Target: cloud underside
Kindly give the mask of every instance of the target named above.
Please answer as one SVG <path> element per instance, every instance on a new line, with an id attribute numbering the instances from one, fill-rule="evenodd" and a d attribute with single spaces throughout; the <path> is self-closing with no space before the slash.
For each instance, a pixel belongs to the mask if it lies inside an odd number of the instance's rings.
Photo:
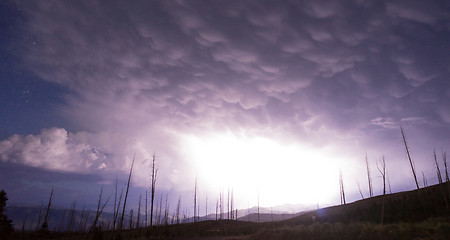
<path id="1" fill-rule="evenodd" d="M 88 132 L 70 133 L 63 129 L 48 129 L 35 136 L 13 136 L 0 143 L 0 153 L 3 161 L 21 161 L 26 164 L 54 169 L 86 169 L 121 168 L 106 161 L 115 154 L 124 159 L 129 149 L 115 153 L 124 139 L 135 139 L 171 156 L 177 156 L 176 146 L 164 146 L 163 139 L 177 144 L 176 132 L 197 133 L 245 129 L 253 134 L 276 135 L 325 144 L 334 140 L 370 136 L 368 129 L 379 128 L 392 129 L 405 122 L 425 125 L 431 122 L 436 125 L 449 124 L 450 94 L 448 90 L 449 56 L 440 49 L 448 49 L 448 7 L 437 2 L 407 1 L 373 2 L 355 1 L 339 5 L 331 1 L 272 2 L 236 1 L 193 2 L 155 1 L 128 4 L 124 3 L 74 2 L 23 2 L 18 4 L 26 16 L 25 24 L 21 30 L 35 39 L 36 45 L 21 41 L 20 56 L 27 67 L 43 80 L 56 83 L 70 90 L 71 94 L 65 97 L 68 103 L 62 114 Z M 100 133 L 110 136 L 128 136 L 113 141 Z"/>

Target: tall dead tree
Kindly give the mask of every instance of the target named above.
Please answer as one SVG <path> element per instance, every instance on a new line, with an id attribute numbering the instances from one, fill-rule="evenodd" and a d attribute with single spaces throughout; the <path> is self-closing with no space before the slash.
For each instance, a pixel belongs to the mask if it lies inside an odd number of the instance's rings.
<path id="1" fill-rule="evenodd" d="M 427 181 L 427 180 L 423 171 L 422 172 L 423 182 L 423 186 L 426 187 L 428 186 Z"/>
<path id="2" fill-rule="evenodd" d="M 373 197 L 373 193 L 372 182 L 370 172 L 369 164 L 367 154 L 366 152 L 366 158 L 365 158 L 367 173 L 368 181 L 369 193 L 369 197 Z"/>
<path id="3" fill-rule="evenodd" d="M 66 232 L 71 232 L 73 231 L 73 227 L 75 219 L 75 211 L 76 201 L 74 201 L 70 209 L 69 216 L 69 221 Z"/>
<path id="4" fill-rule="evenodd" d="M 81 214 L 79 224 L 78 231 L 82 232 L 83 230 L 84 232 L 84 225 L 83 227 L 84 222 L 83 224 L 85 213 L 85 206 L 84 204 L 81 212 Z"/>
<path id="5" fill-rule="evenodd" d="M 231 213 L 231 217 L 232 221 L 234 218 L 233 213 L 234 215 L 233 209 L 234 205 L 233 207 L 234 195 L 233 197 L 234 191 L 232 187 L 231 194 L 230 209 Z"/>
<path id="6" fill-rule="evenodd" d="M 436 154 L 436 151 L 434 151 L 434 157 L 436 168 L 437 177 L 439 182 L 440 187 L 446 206 L 447 210 L 449 207 L 447 197 L 447 196 L 444 185 L 443 184 L 442 185 L 443 181 L 441 173 L 438 162 Z"/>
<path id="7" fill-rule="evenodd" d="M 155 165 L 156 157 L 155 153 L 154 155 L 153 153 L 152 161 L 152 165 L 151 184 L 151 198 L 150 217 L 150 227 L 154 226 L 153 225 L 153 219 L 154 201 L 155 196 L 156 184 L 157 174 L 158 170 Z"/>
<path id="8" fill-rule="evenodd" d="M 413 175 L 416 185 L 417 189 L 419 189 L 420 188 L 418 183 L 414 166 L 413 162 L 411 158 L 409 149 L 407 143 L 403 128 L 401 126 L 400 128 L 401 132 L 404 145 L 405 145 L 405 147 L 409 161 Z"/>
<path id="9" fill-rule="evenodd" d="M 92 232 L 95 227 L 97 227 L 97 222 L 99 217 L 101 213 L 100 210 L 101 212 L 101 203 L 103 191 L 103 187 L 102 185 L 101 190 L 99 196 L 99 198 L 96 212 L 96 216 L 89 232 Z"/>
<path id="10" fill-rule="evenodd" d="M 441 173 L 438 162 L 436 152 L 434 149 L 434 157 L 436 168 L 436 172 L 439 184 L 442 184 L 443 182 Z"/>
<path id="11" fill-rule="evenodd" d="M 439 168 L 439 164 L 437 160 L 436 151 L 435 149 L 433 153 L 434 158 L 434 162 L 436 166 L 436 175 L 438 179 L 439 184 L 443 183 L 442 182 L 442 178 L 441 171 Z"/>
<path id="12" fill-rule="evenodd" d="M 166 193 L 165 203 L 164 216 L 164 224 L 167 225 L 168 225 L 169 209 L 168 197 L 168 193 Z"/>
<path id="13" fill-rule="evenodd" d="M 147 201 L 148 199 L 147 194 L 148 192 L 146 190 L 145 203 L 145 227 L 149 226 L 148 225 L 148 211 L 147 206 L 148 208 L 148 203 Z"/>
<path id="14" fill-rule="evenodd" d="M 215 219 L 217 222 L 218 218 L 218 209 L 219 201 L 220 200 L 216 199 L 216 207 L 215 211 L 216 209 L 215 214 Z"/>
<path id="15" fill-rule="evenodd" d="M 449 176 L 448 172 L 447 163 L 446 152 L 442 152 L 442 154 L 444 165 L 445 172 L 446 178 L 446 182 L 450 181 L 449 180 Z"/>
<path id="16" fill-rule="evenodd" d="M 53 186 L 52 188 L 48 204 L 45 217 L 44 220 L 44 222 L 41 227 L 41 231 L 48 231 L 48 220 L 51 204 L 52 201 L 53 189 L 54 191 Z"/>
<path id="17" fill-rule="evenodd" d="M 133 209 L 131 209 L 130 212 L 129 226 L 129 230 L 132 230 L 133 228 Z"/>
<path id="18" fill-rule="evenodd" d="M 194 194 L 194 210 L 193 215 L 194 213 L 193 219 L 194 223 L 196 222 L 196 218 L 197 206 L 197 175 L 195 179 Z"/>
<path id="19" fill-rule="evenodd" d="M 389 189 L 389 193 L 392 194 L 392 191 L 390 181 L 388 170 L 387 168 L 386 171 L 386 177 Z"/>
<path id="20" fill-rule="evenodd" d="M 362 193 L 360 185 L 358 181 L 357 182 L 358 189 L 362 199 L 364 199 L 363 193 Z"/>
<path id="21" fill-rule="evenodd" d="M 257 211 L 258 222 L 260 222 L 260 202 L 259 189 L 258 192 L 258 203 L 257 201 L 258 205 L 257 209 L 258 213 Z"/>
<path id="22" fill-rule="evenodd" d="M 219 219 L 222 220 L 223 218 L 223 191 L 221 191 L 219 195 L 219 213 L 220 211 Z"/>
<path id="23" fill-rule="evenodd" d="M 341 200 L 341 204 L 344 204 L 345 206 L 346 202 L 344 188 L 342 173 L 341 169 L 339 172 L 339 176 L 340 190 Z"/>
<path id="24" fill-rule="evenodd" d="M 141 199 L 142 195 L 140 195 L 139 200 L 138 208 L 137 217 L 136 228 L 139 229 L 140 225 L 140 220 L 141 204 Z"/>
<path id="25" fill-rule="evenodd" d="M 118 191 L 118 177 L 116 176 L 115 186 L 114 197 L 113 214 L 113 232 L 115 231 L 115 227 L 116 219 L 115 220 L 116 213 L 117 199 L 118 201 L 117 197 Z"/>
<path id="26" fill-rule="evenodd" d="M 161 193 L 160 197 L 158 205 L 157 203 L 157 208 L 159 208 L 158 213 L 156 214 L 158 218 L 156 225 L 161 225 L 162 221 L 161 222 L 162 211 L 162 207 L 163 197 Z"/>
<path id="27" fill-rule="evenodd" d="M 201 206 L 200 202 L 200 198 L 198 196 L 197 201 L 197 220 L 199 223 L 200 219 L 199 221 L 200 217 L 200 206 Z"/>
<path id="28" fill-rule="evenodd" d="M 377 167 L 382 177 L 383 183 L 383 197 L 382 204 L 381 221 L 381 225 L 383 225 L 384 219 L 384 211 L 386 188 L 386 165 L 384 156 L 383 156 L 381 161 L 380 162 L 380 166 L 378 165 L 378 161 L 377 163 Z"/>
<path id="29" fill-rule="evenodd" d="M 114 238 L 116 228 L 117 226 L 117 222 L 119 214 L 119 210 L 121 205 L 121 202 L 123 194 L 123 187 L 121 190 L 120 196 L 121 197 L 117 198 L 118 190 L 118 180 L 116 177 L 115 190 L 114 208 L 113 211 L 113 236 Z"/>
<path id="30" fill-rule="evenodd" d="M 40 221 L 41 223 L 42 213 L 43 207 L 43 203 L 41 200 L 41 203 L 38 217 L 38 221 L 37 225 L 36 230 L 39 230 L 40 226 L 41 226 Z"/>
<path id="31" fill-rule="evenodd" d="M 132 163 L 129 174 L 127 185 L 126 192 L 123 205 L 123 209 L 121 217 L 120 226 L 119 224 L 119 229 L 122 229 L 123 227 L 123 223 L 125 212 L 126 207 L 126 203 L 128 195 L 130 184 L 132 173 L 133 168 L 135 160 L 135 154 L 132 161 Z"/>
<path id="32" fill-rule="evenodd" d="M 97 224 L 100 217 L 109 200 L 111 196 L 111 194 L 102 206 L 101 203 L 103 190 L 103 186 L 102 186 L 99 197 L 98 204 L 94 221 L 90 229 L 88 234 L 85 237 L 85 239 L 88 239 L 89 237 L 89 233 L 93 232 L 94 230 L 98 230 L 97 228 Z"/>
<path id="33" fill-rule="evenodd" d="M 444 166 L 445 170 L 446 178 L 446 183 L 449 182 L 449 175 L 448 171 L 447 164 L 446 152 L 442 151 Z M 447 191 L 449 198 L 450 196 L 450 184 L 447 184 Z"/>
<path id="34" fill-rule="evenodd" d="M 180 210 L 181 200 L 181 196 L 180 194 L 178 201 L 176 211 L 176 219 L 178 225 L 180 222 Z"/>
<path id="35" fill-rule="evenodd" d="M 247 215 L 248 217 L 248 222 L 250 222 L 250 205 L 248 201 Z"/>
<path id="36" fill-rule="evenodd" d="M 229 221 L 230 217 L 230 189 L 228 186 L 227 199 L 227 218 Z"/>

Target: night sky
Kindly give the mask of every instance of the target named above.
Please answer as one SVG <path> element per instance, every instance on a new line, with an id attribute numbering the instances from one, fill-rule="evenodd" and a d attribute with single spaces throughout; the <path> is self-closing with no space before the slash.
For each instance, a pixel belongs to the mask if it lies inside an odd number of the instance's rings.
<path id="1" fill-rule="evenodd" d="M 137 205 L 139 195 L 150 189 L 150 158 L 156 153 L 158 170 L 157 196 L 168 195 L 174 205 L 180 194 L 187 209 L 191 205 L 196 175 L 199 183 L 200 205 L 208 197 L 212 209 L 220 192 L 233 189 L 237 208 L 257 205 L 258 193 L 262 207 L 285 204 L 330 205 L 339 203 L 339 170 L 342 170 L 348 202 L 360 199 L 358 182 L 364 195 L 368 195 L 365 156 L 369 159 L 375 194 L 381 194 L 382 184 L 377 162 L 385 156 L 392 193 L 416 188 L 402 142 L 400 126 L 404 127 L 421 188 L 423 184 L 422 171 L 429 185 L 437 183 L 433 154 L 435 149 L 442 170 L 444 152 L 450 149 L 450 1 L 363 1 L 310 1 L 2 1 L 0 7 L 0 187 L 6 190 L 11 204 L 39 204 L 48 198 L 51 188 L 55 187 L 55 204 L 67 207 L 74 199 L 94 205 L 102 185 L 110 193 L 117 177 L 120 187 L 124 187 L 134 154 L 136 159 L 131 192 L 131 205 Z"/>

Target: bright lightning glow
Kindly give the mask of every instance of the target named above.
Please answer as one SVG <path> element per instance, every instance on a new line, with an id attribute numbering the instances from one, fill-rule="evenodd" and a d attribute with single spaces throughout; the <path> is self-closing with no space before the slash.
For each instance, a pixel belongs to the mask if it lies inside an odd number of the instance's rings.
<path id="1" fill-rule="evenodd" d="M 237 135 L 230 133 L 224 133 L 206 137 L 190 136 L 185 137 L 185 150 L 194 162 L 199 181 L 206 188 L 213 192 L 228 191 L 228 188 L 233 188 L 236 202 L 246 207 L 248 203 L 256 204 L 259 193 L 261 206 L 272 206 L 290 203 L 315 204 L 319 202 L 327 203 L 338 194 L 338 159 L 327 154 L 325 150 L 317 150 L 303 145 L 282 145 L 268 138 L 256 137 L 248 137 L 243 134 Z"/>

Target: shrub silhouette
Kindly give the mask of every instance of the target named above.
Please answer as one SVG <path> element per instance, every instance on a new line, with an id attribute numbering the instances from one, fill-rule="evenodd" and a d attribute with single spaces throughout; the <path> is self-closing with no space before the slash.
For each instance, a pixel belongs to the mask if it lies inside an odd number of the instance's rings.
<path id="1" fill-rule="evenodd" d="M 7 215 L 5 213 L 6 201 L 8 200 L 6 192 L 2 189 L 0 192 L 0 236 L 4 236 L 9 234 L 14 231 L 12 220 L 8 219 Z"/>

